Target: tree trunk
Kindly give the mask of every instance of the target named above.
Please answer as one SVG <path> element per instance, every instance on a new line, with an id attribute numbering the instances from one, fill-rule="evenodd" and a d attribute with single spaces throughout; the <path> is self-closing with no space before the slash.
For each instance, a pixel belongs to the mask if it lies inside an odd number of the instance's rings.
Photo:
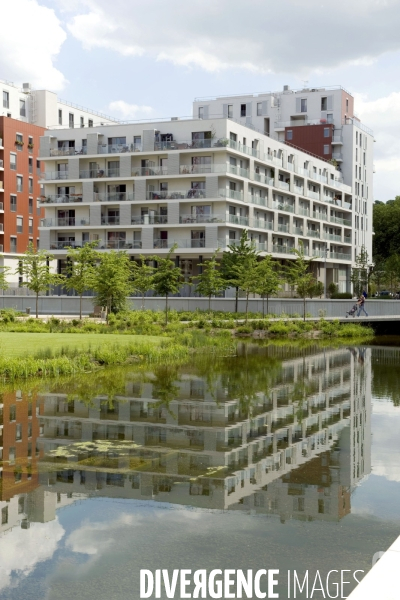
<path id="1" fill-rule="evenodd" d="M 79 316 L 80 320 L 82 320 L 82 292 L 80 295 L 80 299 Z"/>
<path id="2" fill-rule="evenodd" d="M 165 315 L 165 322 L 167 326 L 168 323 L 168 294 L 166 294 L 166 298 Z"/>
<path id="3" fill-rule="evenodd" d="M 247 325 L 248 319 L 248 304 L 249 296 L 249 292 L 247 292 L 246 295 L 246 304 L 245 317 L 245 321 Z"/>
<path id="4" fill-rule="evenodd" d="M 235 311 L 237 314 L 238 310 L 238 300 L 239 288 L 237 287 L 236 286 L 235 302 Z"/>
<path id="5" fill-rule="evenodd" d="M 262 313 L 264 319 L 265 316 L 265 295 L 263 295 L 262 298 Z"/>
<path id="6" fill-rule="evenodd" d="M 38 302 L 39 294 L 37 291 L 36 296 L 36 318 L 38 318 Z"/>

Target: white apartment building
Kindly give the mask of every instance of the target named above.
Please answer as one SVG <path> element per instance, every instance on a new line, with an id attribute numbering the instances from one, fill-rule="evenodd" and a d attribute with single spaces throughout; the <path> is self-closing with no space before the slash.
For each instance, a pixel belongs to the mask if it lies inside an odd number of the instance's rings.
<path id="1" fill-rule="evenodd" d="M 284 86 L 283 91 L 196 99 L 193 104 L 193 117 L 210 120 L 223 116 L 259 131 L 272 138 L 288 145 L 304 149 L 320 157 L 335 161 L 343 176 L 344 183 L 351 187 L 353 198 L 353 236 L 352 240 L 353 256 L 359 254 L 362 247 L 365 247 L 372 263 L 372 239 L 373 231 L 372 216 L 373 194 L 373 148 L 374 138 L 372 130 L 365 126 L 354 113 L 354 97 L 340 86 L 308 89 L 292 90 L 288 86 Z"/>
<path id="2" fill-rule="evenodd" d="M 294 258 L 292 250 L 302 244 L 307 255 L 314 258 L 315 277 L 327 285 L 334 280 L 342 291 L 350 291 L 350 273 L 354 258 L 353 235 L 355 214 L 351 187 L 343 182 L 342 173 L 328 161 L 274 139 L 246 125 L 224 117 L 113 125 L 96 126 L 90 129 L 49 129 L 40 140 L 40 158 L 43 168 L 44 193 L 39 204 L 46 209 L 40 230 L 40 248 L 50 249 L 58 261 L 59 271 L 63 268 L 68 246 L 78 246 L 97 239 L 99 250 L 125 249 L 131 256 L 165 254 L 176 243 L 176 259 L 188 277 L 198 274 L 198 265 L 218 248 L 222 251 L 239 240 L 243 230 L 247 230 L 260 253 L 270 253 L 278 260 Z"/>
<path id="3" fill-rule="evenodd" d="M 28 123 L 47 128 L 63 127 L 70 128 L 92 127 L 95 125 L 117 123 L 116 119 L 103 114 L 71 103 L 58 98 L 56 93 L 46 90 L 34 90 L 30 83 L 24 83 L 21 87 L 13 83 L 0 80 L 1 99 L 0 110 L 0 116 L 10 117 Z"/>

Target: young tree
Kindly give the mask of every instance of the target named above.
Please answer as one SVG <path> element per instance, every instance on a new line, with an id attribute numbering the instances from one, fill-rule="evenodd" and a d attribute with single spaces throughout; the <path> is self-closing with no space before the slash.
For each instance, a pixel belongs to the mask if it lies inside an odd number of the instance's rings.
<path id="1" fill-rule="evenodd" d="M 269 296 L 277 294 L 281 286 L 281 277 L 279 271 L 279 263 L 273 260 L 271 256 L 267 254 L 257 265 L 256 271 L 257 293 L 261 295 L 263 300 L 262 304 L 263 308 L 263 318 L 265 315 L 264 302 L 267 297 L 267 315 L 269 310 Z"/>
<path id="2" fill-rule="evenodd" d="M 294 249 L 293 252 L 296 256 L 296 260 L 290 262 L 285 269 L 287 282 L 296 288 L 298 294 L 303 300 L 303 318 L 305 321 L 306 307 L 306 297 L 310 295 L 310 287 L 314 281 L 314 277 L 310 267 L 311 263 L 313 259 L 306 259 L 303 245 L 299 242 L 299 249 Z"/>
<path id="3" fill-rule="evenodd" d="M 368 267 L 368 263 L 369 259 L 368 254 L 364 246 L 362 246 L 360 254 L 356 256 L 355 262 L 356 266 L 352 270 L 351 277 L 351 281 L 353 285 L 353 290 L 356 296 L 360 297 L 363 291 L 367 289 L 368 285 L 369 271 Z"/>
<path id="4" fill-rule="evenodd" d="M 9 285 L 6 278 L 8 273 L 10 272 L 11 268 L 7 266 L 0 266 L 0 289 L 4 291 L 8 289 Z"/>
<path id="5" fill-rule="evenodd" d="M 241 259 L 233 267 L 234 280 L 238 286 L 245 294 L 246 299 L 245 312 L 245 321 L 247 324 L 248 318 L 248 302 L 250 293 L 255 293 L 258 291 L 257 270 L 257 266 L 258 264 L 256 251 L 249 253 L 246 255 L 242 255 Z"/>
<path id="6" fill-rule="evenodd" d="M 74 289 L 78 294 L 80 299 L 79 306 L 79 318 L 82 319 L 82 299 L 84 291 L 90 289 L 92 283 L 95 270 L 95 265 L 100 255 L 94 250 L 97 245 L 97 241 L 93 242 L 87 243 L 82 247 L 78 248 L 69 247 L 67 251 L 67 261 L 65 286 L 70 290 Z"/>
<path id="7" fill-rule="evenodd" d="M 331 282 L 328 287 L 328 291 L 331 298 L 332 298 L 332 296 L 338 293 L 339 288 L 337 284 L 333 282 Z"/>
<path id="8" fill-rule="evenodd" d="M 130 294 L 132 290 L 132 272 L 129 257 L 124 251 L 111 251 L 100 255 L 100 259 L 98 265 L 93 274 L 91 286 L 96 293 L 96 303 L 102 306 L 106 306 L 108 311 L 116 313 L 126 308 L 126 299 Z"/>
<path id="9" fill-rule="evenodd" d="M 398 283 L 400 279 L 400 255 L 395 254 L 386 259 L 385 263 L 384 278 L 387 285 L 391 292 L 394 292 L 398 286 Z"/>
<path id="10" fill-rule="evenodd" d="M 175 262 L 171 257 L 176 248 L 174 244 L 169 251 L 167 257 L 152 256 L 151 258 L 157 262 L 157 267 L 154 274 L 153 283 L 154 288 L 157 294 L 161 296 L 165 296 L 166 303 L 165 306 L 165 323 L 168 324 L 168 299 L 169 295 L 179 292 L 179 290 L 182 274 L 180 268 L 175 266 Z"/>
<path id="11" fill-rule="evenodd" d="M 22 275 L 23 280 L 21 285 L 36 293 L 36 318 L 38 318 L 38 300 L 39 294 L 50 290 L 52 286 L 61 283 L 64 278 L 60 275 L 51 273 L 49 263 L 54 257 L 44 250 L 38 250 L 34 247 L 31 241 L 20 262 L 20 265 L 15 274 Z"/>
<path id="12" fill-rule="evenodd" d="M 144 255 L 140 255 L 140 264 L 136 262 L 132 262 L 133 282 L 133 287 L 134 291 L 141 293 L 142 299 L 142 303 L 141 307 L 143 311 L 145 307 L 145 294 L 150 290 L 154 289 L 154 267 L 146 264 L 146 258 Z"/>
<path id="13" fill-rule="evenodd" d="M 310 285 L 309 292 L 310 299 L 311 298 L 320 296 L 319 297 L 321 298 L 324 293 L 325 287 L 324 289 L 324 284 L 320 281 L 319 281 L 314 278 Z"/>
<path id="14" fill-rule="evenodd" d="M 209 301 L 208 306 L 208 310 L 211 311 L 211 297 L 216 295 L 226 288 L 226 282 L 221 273 L 217 268 L 217 254 L 219 250 L 218 248 L 213 255 L 212 258 L 199 265 L 203 268 L 202 273 L 194 278 L 197 283 L 196 291 L 202 295 L 208 297 Z"/>
<path id="15" fill-rule="evenodd" d="M 257 256 L 254 246 L 249 240 L 247 230 L 244 230 L 241 236 L 239 245 L 230 244 L 228 247 L 229 251 L 223 252 L 221 264 L 221 273 L 226 282 L 227 286 L 231 286 L 235 288 L 235 312 L 238 312 L 238 296 L 240 287 L 240 283 L 238 279 L 238 275 L 246 262 Z"/>

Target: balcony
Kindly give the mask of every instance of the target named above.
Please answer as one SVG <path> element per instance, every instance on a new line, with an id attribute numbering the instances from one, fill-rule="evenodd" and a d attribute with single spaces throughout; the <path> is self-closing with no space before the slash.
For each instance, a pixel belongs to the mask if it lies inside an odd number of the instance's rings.
<path id="1" fill-rule="evenodd" d="M 184 214 L 179 217 L 179 222 L 183 224 L 190 223 L 207 223 L 226 222 L 226 218 L 225 215 L 211 214 Z"/>
<path id="2" fill-rule="evenodd" d="M 256 251 L 261 252 L 268 252 L 268 243 L 266 242 L 257 242 L 256 241 L 255 246 Z"/>
<path id="3" fill-rule="evenodd" d="M 69 178 L 69 176 L 68 171 L 48 171 L 50 172 L 41 173 L 41 178 L 45 180 L 65 180 Z"/>
<path id="4" fill-rule="evenodd" d="M 342 153 L 340 152 L 333 152 L 332 155 L 332 159 L 333 159 L 339 162 L 342 162 Z"/>
<path id="5" fill-rule="evenodd" d="M 304 231 L 303 228 L 299 227 L 294 227 L 294 230 L 293 231 L 295 235 L 299 235 L 303 236 L 304 235 Z"/>
<path id="6" fill-rule="evenodd" d="M 141 144 L 136 145 L 134 144 L 114 144 L 110 145 L 106 144 L 99 144 L 97 148 L 97 154 L 114 154 L 141 151 L 142 147 Z"/>
<path id="7" fill-rule="evenodd" d="M 155 167 L 136 167 L 132 168 L 131 176 L 163 176 L 168 174 L 168 168 L 166 167 L 159 167 L 153 166 Z"/>
<path id="8" fill-rule="evenodd" d="M 4 212 L 4 206 L 3 202 L 0 202 L 0 212 Z"/>
<path id="9" fill-rule="evenodd" d="M 276 187 L 280 189 L 288 191 L 290 190 L 290 184 L 283 181 L 279 180 L 276 182 Z"/>
<path id="10" fill-rule="evenodd" d="M 78 202 L 82 202 L 83 198 L 82 193 L 78 194 L 72 194 L 68 195 L 64 194 L 49 195 L 45 196 L 41 196 L 40 200 L 42 204 L 43 203 L 51 204 L 56 203 L 65 203 Z"/>
<path id="11" fill-rule="evenodd" d="M 313 190 L 308 189 L 307 192 L 307 196 L 313 199 L 318 200 L 320 199 L 320 194 L 317 192 L 311 191 Z"/>
<path id="12" fill-rule="evenodd" d="M 294 172 L 294 164 L 291 162 L 287 162 L 287 169 Z"/>
<path id="13" fill-rule="evenodd" d="M 260 154 L 259 150 L 244 145 L 239 142 L 229 139 L 228 142 L 230 148 L 234 149 L 253 157 L 260 158 Z"/>
<path id="14" fill-rule="evenodd" d="M 229 189 L 219 189 L 219 196 L 236 200 L 242 201 L 244 200 L 243 193 L 242 191 L 231 190 Z"/>
<path id="15" fill-rule="evenodd" d="M 101 225 L 120 225 L 120 217 L 118 216 L 112 216 L 102 215 L 101 218 Z"/>
<path id="16" fill-rule="evenodd" d="M 339 218 L 331 216 L 330 218 L 330 222 L 340 224 L 351 227 L 352 223 L 350 219 Z"/>
<path id="17" fill-rule="evenodd" d="M 125 201 L 135 201 L 135 193 L 119 192 L 114 192 L 112 193 L 108 193 L 104 194 L 94 193 L 94 201 L 118 202 Z"/>
<path id="18" fill-rule="evenodd" d="M 197 149 L 210 148 L 214 146 L 220 146 L 228 144 L 221 144 L 222 140 L 202 139 L 204 140 L 199 140 L 181 141 L 179 142 L 175 140 L 171 141 L 156 141 L 154 144 L 154 150 L 157 151 L 174 150 Z"/>
<path id="19" fill-rule="evenodd" d="M 249 178 L 250 173 L 248 169 L 246 169 L 232 165 L 228 164 L 227 167 L 227 173 L 237 175 L 245 178 Z"/>
<path id="20" fill-rule="evenodd" d="M 343 240 L 343 242 L 347 244 L 351 244 L 352 241 L 351 236 L 344 235 Z"/>
<path id="21" fill-rule="evenodd" d="M 116 177 L 120 177 L 120 168 L 112 168 L 108 169 L 81 170 L 79 173 L 79 179 L 92 178 Z"/>
<path id="22" fill-rule="evenodd" d="M 310 213 L 309 209 L 299 208 L 297 214 L 308 217 L 310 214 Z"/>
<path id="23" fill-rule="evenodd" d="M 278 233 L 279 232 L 289 233 L 289 224 L 278 224 L 277 229 Z"/>
<path id="24" fill-rule="evenodd" d="M 89 218 L 84 218 L 71 217 L 67 218 L 54 218 L 56 219 L 46 218 L 41 220 L 41 227 L 51 227 L 55 226 L 60 227 L 74 227 L 85 226 L 90 225 Z"/>
<path id="25" fill-rule="evenodd" d="M 327 213 L 325 212 L 315 212 L 314 210 L 313 214 L 313 218 L 315 219 L 322 220 L 327 220 Z"/>
<path id="26" fill-rule="evenodd" d="M 250 203 L 261 206 L 267 207 L 267 199 L 263 197 L 256 195 L 249 195 L 248 198 Z"/>
<path id="27" fill-rule="evenodd" d="M 304 118 L 297 119 L 293 119 L 289 121 L 275 121 L 275 129 L 284 129 L 287 127 L 293 127 L 309 125 L 320 125 L 326 123 L 326 120 L 322 119 L 307 119 L 305 112 L 304 114 Z"/>
<path id="28" fill-rule="evenodd" d="M 191 190 L 178 191 L 160 190 L 147 192 L 146 197 L 147 200 L 159 200 L 178 199 L 193 198 L 191 199 L 199 198 L 201 199 L 206 198 L 206 189 L 189 189 Z"/>
<path id="29" fill-rule="evenodd" d="M 274 209 L 292 213 L 294 213 L 295 208 L 293 204 L 285 203 L 283 204 L 274 204 L 273 207 Z"/>
<path id="30" fill-rule="evenodd" d="M 179 248 L 206 248 L 206 242 L 205 238 L 201 239 L 182 239 L 178 240 L 156 239 L 154 240 L 153 247 L 156 249 L 169 249 L 175 245 Z"/>
<path id="31" fill-rule="evenodd" d="M 312 255 L 315 258 L 323 258 L 324 260 L 327 259 L 329 251 L 327 250 L 313 250 Z"/>
<path id="32" fill-rule="evenodd" d="M 227 222 L 232 223 L 238 225 L 247 226 L 249 225 L 249 221 L 248 217 L 239 216 L 237 215 L 227 214 Z"/>
<path id="33" fill-rule="evenodd" d="M 154 214 L 149 215 L 137 216 L 132 216 L 131 220 L 131 224 L 136 225 L 143 225 L 164 224 L 168 224 L 168 215 Z"/>
<path id="34" fill-rule="evenodd" d="M 64 156 L 85 155 L 87 154 L 87 148 L 85 147 L 78 148 L 72 147 L 68 147 L 70 148 L 64 148 L 50 149 L 50 157 Z"/>
<path id="35" fill-rule="evenodd" d="M 271 221 L 267 221 L 264 219 L 253 218 L 253 227 L 268 230 L 273 230 L 273 222 Z"/>
<path id="36" fill-rule="evenodd" d="M 292 254 L 292 252 L 294 248 L 294 246 L 277 245 L 273 245 L 273 249 L 271 250 L 275 253 L 286 254 Z"/>
<path id="37" fill-rule="evenodd" d="M 304 191 L 304 188 L 302 186 L 294 185 L 294 192 L 298 194 L 303 195 Z"/>
<path id="38" fill-rule="evenodd" d="M 330 252 L 329 255 L 330 258 L 333 259 L 350 261 L 352 260 L 351 258 L 351 254 L 349 253 L 340 253 Z"/>
<path id="39" fill-rule="evenodd" d="M 69 247 L 74 248 L 81 248 L 83 243 L 79 242 L 80 243 L 73 241 L 51 241 L 50 244 L 50 249 L 53 250 L 61 250 L 69 248 Z"/>
<path id="40" fill-rule="evenodd" d="M 325 233 L 323 237 L 323 239 L 330 241 L 339 242 L 343 241 L 341 235 L 331 234 Z"/>
<path id="41" fill-rule="evenodd" d="M 316 230 L 309 230 L 311 229 L 307 230 L 307 236 L 309 237 L 316 238 L 320 238 L 320 231 Z"/>
<path id="42" fill-rule="evenodd" d="M 334 134 L 331 141 L 332 146 L 334 144 L 341 145 L 343 144 L 343 140 L 342 135 L 336 134 L 336 135 Z"/>
<path id="43" fill-rule="evenodd" d="M 124 240 L 107 240 L 107 242 L 105 242 L 105 247 L 108 249 L 120 250 L 125 249 L 130 249 L 134 248 L 134 244 L 140 244 L 140 246 L 135 246 L 141 248 L 141 242 L 128 242 Z"/>
<path id="44" fill-rule="evenodd" d="M 261 174 L 259 173 L 253 172 L 252 177 L 253 180 L 270 186 L 274 186 L 274 178 L 269 177 Z"/>

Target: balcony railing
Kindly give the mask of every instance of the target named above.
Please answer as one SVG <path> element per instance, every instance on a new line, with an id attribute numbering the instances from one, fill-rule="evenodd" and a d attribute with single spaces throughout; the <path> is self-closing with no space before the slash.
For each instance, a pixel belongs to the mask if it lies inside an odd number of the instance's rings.
<path id="1" fill-rule="evenodd" d="M 99 144 L 97 150 L 97 154 L 106 154 L 134 152 L 142 152 L 142 144 L 115 144 L 111 145 L 103 144 L 105 145 Z"/>
<path id="2" fill-rule="evenodd" d="M 304 233 L 304 232 L 303 228 L 299 227 L 294 227 L 294 234 L 299 235 L 303 235 Z"/>
<path id="3" fill-rule="evenodd" d="M 61 156 L 87 155 L 87 147 L 76 148 L 74 147 L 70 147 L 68 148 L 64 148 L 50 149 L 50 156 L 54 157 Z"/>
<path id="4" fill-rule="evenodd" d="M 260 154 L 259 150 L 244 145 L 239 142 L 229 139 L 228 143 L 230 148 L 234 149 L 251 156 L 258 158 L 260 158 Z"/>
<path id="5" fill-rule="evenodd" d="M 331 216 L 330 218 L 330 222 L 344 225 L 349 226 L 351 226 L 352 223 L 351 220 L 342 218 L 335 217 Z"/>
<path id="6" fill-rule="evenodd" d="M 276 203 L 277 204 L 273 204 L 272 208 L 273 208 L 276 210 L 280 210 L 282 211 L 294 213 L 295 209 L 294 205 L 290 204 L 286 204 Z"/>
<path id="7" fill-rule="evenodd" d="M 288 254 L 292 254 L 292 252 L 294 248 L 294 246 L 277 245 L 273 245 L 273 252 L 275 253 Z"/>
<path id="8" fill-rule="evenodd" d="M 153 214 L 149 215 L 137 216 L 132 216 L 131 220 L 131 224 L 138 225 L 161 224 L 168 224 L 168 215 Z"/>
<path id="9" fill-rule="evenodd" d="M 307 192 L 307 196 L 313 199 L 318 200 L 320 199 L 320 194 L 318 192 L 314 192 L 314 191 L 308 189 Z"/>
<path id="10" fill-rule="evenodd" d="M 43 203 L 51 204 L 54 203 L 65 203 L 78 202 L 82 202 L 83 198 L 82 194 L 69 194 L 71 195 L 63 194 L 57 194 L 54 195 L 41 196 L 40 200 L 42 204 Z"/>
<path id="11" fill-rule="evenodd" d="M 248 217 L 244 217 L 236 215 L 228 214 L 227 217 L 227 221 L 234 224 L 238 225 L 247 226 L 249 225 L 249 221 Z"/>
<path id="12" fill-rule="evenodd" d="M 315 219 L 322 220 L 327 220 L 327 213 L 321 212 L 315 212 L 314 210 L 313 214 L 313 218 Z"/>
<path id="13" fill-rule="evenodd" d="M 244 199 L 243 192 L 241 191 L 232 190 L 228 189 L 219 189 L 219 196 L 228 198 L 236 200 L 243 201 Z"/>
<path id="14" fill-rule="evenodd" d="M 256 195 L 249 195 L 248 198 L 250 203 L 255 204 L 261 206 L 267 207 L 267 198 Z"/>
<path id="15" fill-rule="evenodd" d="M 309 209 L 299 208 L 298 210 L 298 214 L 304 216 L 308 217 L 310 215 L 310 211 Z"/>
<path id="16" fill-rule="evenodd" d="M 41 220 L 41 227 L 50 227 L 54 226 L 63 227 L 67 227 L 86 226 L 90 224 L 89 218 L 67 217 L 69 218 L 56 218 L 54 219 L 50 218 L 46 218 Z"/>
<path id="17" fill-rule="evenodd" d="M 323 237 L 323 239 L 331 241 L 340 242 L 342 241 L 342 239 L 340 235 L 333 234 L 329 234 L 325 233 Z"/>
<path id="18" fill-rule="evenodd" d="M 116 177 L 120 177 L 120 168 L 110 168 L 108 169 L 101 169 L 81 170 L 79 173 L 79 178 L 83 179 L 86 178 L 93 178 Z"/>
<path id="19" fill-rule="evenodd" d="M 184 214 L 179 216 L 179 222 L 184 224 L 187 223 L 209 223 L 222 222 L 226 222 L 226 218 L 225 215 L 211 214 Z"/>
<path id="20" fill-rule="evenodd" d="M 107 240 L 106 244 L 105 242 L 105 247 L 108 249 L 122 250 L 123 249 L 131 249 L 135 246 L 133 242 L 128 242 L 125 240 Z M 141 241 L 140 243 L 140 248 L 141 246 Z M 136 244 L 139 242 L 135 242 Z"/>
<path id="21" fill-rule="evenodd" d="M 227 167 L 227 172 L 231 174 L 238 175 L 242 177 L 249 178 L 250 173 L 248 169 L 246 169 L 232 165 L 228 164 Z"/>
<path id="22" fill-rule="evenodd" d="M 0 202 L 0 211 L 4 211 L 4 206 L 3 202 Z"/>
<path id="23" fill-rule="evenodd" d="M 254 218 L 253 220 L 253 224 L 252 226 L 256 228 L 260 228 L 268 230 L 273 230 L 273 222 L 264 220 L 265 219 Z"/>
<path id="24" fill-rule="evenodd" d="M 199 198 L 201 199 L 206 198 L 206 189 L 191 189 L 189 190 L 175 191 L 163 190 L 151 191 L 147 192 L 146 197 L 147 200 L 157 200 L 180 199 L 190 198 L 192 199 Z"/>
<path id="25" fill-rule="evenodd" d="M 68 179 L 69 177 L 68 171 L 47 171 L 49 172 L 41 173 L 41 178 L 47 180 L 61 180 Z"/>
<path id="26" fill-rule="evenodd" d="M 288 233 L 289 231 L 289 224 L 278 224 L 277 228 L 278 232 L 283 232 Z"/>
<path id="27" fill-rule="evenodd" d="M 333 135 L 331 142 L 333 144 L 341 144 L 343 143 L 343 139 L 341 135 L 335 134 L 337 135 Z"/>
<path id="28" fill-rule="evenodd" d="M 158 176 L 167 175 L 168 173 L 168 167 L 155 166 L 153 167 L 133 167 L 131 172 L 132 176 Z"/>
<path id="29" fill-rule="evenodd" d="M 307 230 L 307 236 L 310 237 L 316 238 L 320 238 L 320 232 L 316 230 Z"/>
<path id="30" fill-rule="evenodd" d="M 177 240 L 159 239 L 155 239 L 152 246 L 156 249 L 168 249 L 176 245 L 180 248 L 206 248 L 206 242 L 205 238 L 201 239 L 183 239 Z"/>
<path id="31" fill-rule="evenodd" d="M 77 242 L 73 241 L 51 241 L 50 244 L 50 249 L 53 250 L 61 250 L 70 247 L 75 248 L 79 248 L 83 247 L 81 242 Z"/>
<path id="32" fill-rule="evenodd" d="M 276 183 L 276 187 L 280 188 L 281 189 L 289 191 L 290 187 L 289 183 L 283 182 L 285 181 L 278 180 Z"/>
<path id="33" fill-rule="evenodd" d="M 4 166 L 3 161 L 4 160 L 0 160 L 0 167 L 2 170 Z"/>
<path id="34" fill-rule="evenodd" d="M 304 195 L 303 194 L 304 190 L 305 189 L 301 186 L 294 185 L 294 191 L 298 194 Z"/>
<path id="35" fill-rule="evenodd" d="M 135 193 L 119 192 L 114 192 L 112 193 L 108 193 L 104 194 L 98 193 L 94 193 L 94 201 L 118 202 L 125 201 L 135 201 Z"/>
<path id="36" fill-rule="evenodd" d="M 120 223 L 120 217 L 118 216 L 103 216 L 102 214 L 101 219 L 101 224 L 104 225 L 119 225 Z"/>
<path id="37" fill-rule="evenodd" d="M 350 244 L 352 240 L 351 237 L 352 236 L 346 236 L 346 234 L 343 238 L 343 242 L 349 244 Z"/>
<path id="38" fill-rule="evenodd" d="M 330 258 L 334 259 L 351 261 L 351 254 L 349 253 L 340 253 L 330 252 L 329 255 Z"/>

